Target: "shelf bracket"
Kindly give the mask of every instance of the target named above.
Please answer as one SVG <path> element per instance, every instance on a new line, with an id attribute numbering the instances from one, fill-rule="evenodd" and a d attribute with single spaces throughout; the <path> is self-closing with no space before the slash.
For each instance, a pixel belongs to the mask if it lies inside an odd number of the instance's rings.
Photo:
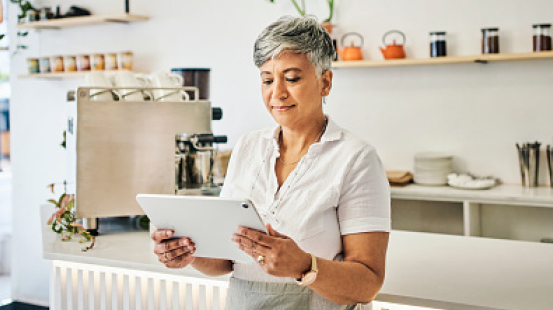
<path id="1" fill-rule="evenodd" d="M 478 59 L 474 61 L 475 63 L 482 64 L 488 64 L 488 62 L 489 61 L 485 60 Z"/>
<path id="2" fill-rule="evenodd" d="M 130 23 L 130 22 L 126 20 L 114 19 L 108 18 L 103 21 L 107 22 L 116 23 L 126 24 Z"/>

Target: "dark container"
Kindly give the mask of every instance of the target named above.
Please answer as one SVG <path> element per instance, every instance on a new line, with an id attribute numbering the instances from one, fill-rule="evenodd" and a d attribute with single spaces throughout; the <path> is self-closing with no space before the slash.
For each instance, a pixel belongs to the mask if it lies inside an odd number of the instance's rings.
<path id="1" fill-rule="evenodd" d="M 209 99 L 209 95 L 210 73 L 210 68 L 174 68 L 170 71 L 183 77 L 184 82 L 184 86 L 194 86 L 199 88 L 199 99 L 205 100 Z M 193 91 L 187 91 L 190 97 L 190 100 L 194 100 L 196 99 Z"/>
<path id="2" fill-rule="evenodd" d="M 482 54 L 491 54 L 500 53 L 499 38 L 499 28 L 483 28 L 485 29 L 481 29 L 482 33 Z"/>
<path id="3" fill-rule="evenodd" d="M 446 32 L 441 31 L 443 32 L 431 32 L 430 35 L 431 39 L 430 48 L 430 57 L 443 57 L 447 56 L 447 49 L 446 40 L 445 35 L 446 37 Z"/>
<path id="4" fill-rule="evenodd" d="M 536 24 L 532 26 L 534 30 L 533 41 L 533 52 L 547 51 L 551 51 L 552 49 L 551 26 L 551 24 Z"/>

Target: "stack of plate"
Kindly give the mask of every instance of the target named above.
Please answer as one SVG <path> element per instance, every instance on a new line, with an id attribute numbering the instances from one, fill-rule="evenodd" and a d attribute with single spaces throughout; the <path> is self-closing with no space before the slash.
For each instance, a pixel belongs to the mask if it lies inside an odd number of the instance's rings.
<path id="1" fill-rule="evenodd" d="M 448 181 L 447 175 L 453 172 L 453 155 L 436 152 L 426 152 L 422 153 L 415 154 L 414 167 L 414 182 L 423 185 L 430 185 L 435 186 L 446 185 Z"/>

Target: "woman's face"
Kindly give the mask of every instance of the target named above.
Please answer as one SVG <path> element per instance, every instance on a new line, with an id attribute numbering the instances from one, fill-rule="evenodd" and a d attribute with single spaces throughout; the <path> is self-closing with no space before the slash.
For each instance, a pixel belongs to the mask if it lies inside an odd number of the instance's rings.
<path id="1" fill-rule="evenodd" d="M 262 82 L 262 95 L 266 108 L 278 124 L 285 127 L 292 128 L 302 127 L 313 121 L 317 121 L 319 115 L 322 116 L 322 97 L 328 95 L 332 84 L 332 72 L 329 70 L 322 75 L 320 79 L 316 76 L 315 69 L 305 54 L 301 54 L 286 52 L 277 58 L 266 61 L 260 68 L 260 74 Z"/>

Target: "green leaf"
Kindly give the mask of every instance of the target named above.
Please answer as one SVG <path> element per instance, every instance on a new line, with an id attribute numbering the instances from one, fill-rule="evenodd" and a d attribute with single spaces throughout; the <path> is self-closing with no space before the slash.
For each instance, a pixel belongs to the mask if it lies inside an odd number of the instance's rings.
<path id="1" fill-rule="evenodd" d="M 61 202 L 66 194 L 67 193 L 63 193 L 60 197 L 58 201 L 58 205 L 62 206 L 61 205 Z"/>
<path id="2" fill-rule="evenodd" d="M 27 36 L 29 32 L 27 31 L 28 32 L 19 33 L 18 35 L 22 36 L 23 37 Z"/>
<path id="3" fill-rule="evenodd" d="M 66 208 L 69 211 L 71 211 L 74 206 L 74 200 L 72 199 L 67 203 Z"/>
<path id="4" fill-rule="evenodd" d="M 2 40 L 5 36 L 5 34 L 1 34 L 0 36 L 0 40 Z"/>
<path id="5" fill-rule="evenodd" d="M 48 202 L 50 202 L 59 207 L 57 204 L 56 200 L 52 199 L 49 199 Z"/>

